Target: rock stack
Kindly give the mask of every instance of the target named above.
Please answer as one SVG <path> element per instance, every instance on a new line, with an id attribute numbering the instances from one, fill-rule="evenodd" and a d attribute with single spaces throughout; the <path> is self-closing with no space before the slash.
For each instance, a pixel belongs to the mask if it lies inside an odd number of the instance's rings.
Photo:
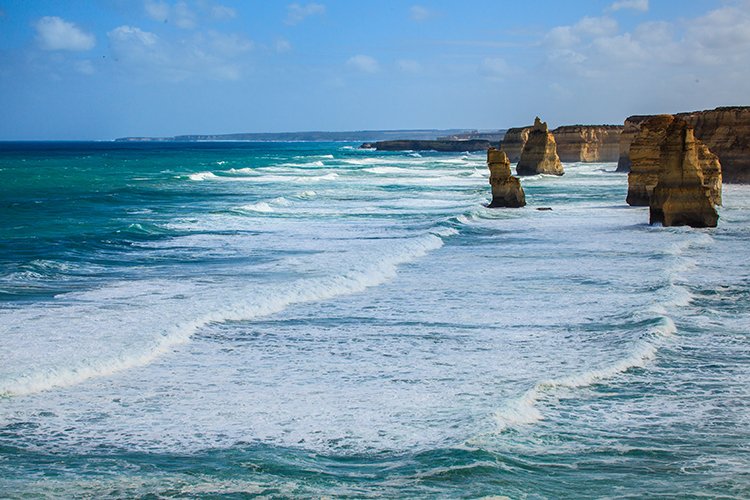
<path id="1" fill-rule="evenodd" d="M 556 144 L 554 136 L 549 132 L 547 124 L 536 117 L 534 125 L 529 133 L 528 138 L 523 148 L 520 159 L 516 167 L 517 175 L 531 175 L 542 174 L 563 175 L 564 171 L 561 163 L 556 151 Z"/>
<path id="2" fill-rule="evenodd" d="M 501 144 L 501 149 L 505 151 L 508 157 L 511 162 L 518 162 L 524 147 L 528 139 L 529 133 L 533 128 L 529 126 L 527 127 L 515 127 L 507 130 Z"/>
<path id="3" fill-rule="evenodd" d="M 694 227 L 713 227 L 717 225 L 718 215 L 714 207 L 716 193 L 711 194 L 711 188 L 706 186 L 706 180 L 701 163 L 701 156 L 707 155 L 707 148 L 694 138 L 694 129 L 685 120 L 673 118 L 665 129 L 660 149 L 660 168 L 657 182 L 650 199 L 650 224 L 661 223 L 666 226 L 688 225 Z M 634 169 L 636 164 L 630 149 Z M 659 117 L 661 122 L 665 121 L 663 117 Z M 645 122 L 643 127 L 651 125 Z"/>
<path id="4" fill-rule="evenodd" d="M 488 207 L 493 208 L 506 207 L 513 208 L 526 206 L 525 195 L 520 183 L 519 179 L 511 175 L 510 165 L 510 161 L 505 152 L 501 149 L 489 148 L 487 155 L 487 162 L 490 173 L 490 183 L 492 191 L 492 201 Z"/>
<path id="5" fill-rule="evenodd" d="M 644 120 L 640 125 L 639 131 L 630 145 L 629 156 L 631 163 L 631 169 L 628 175 L 628 186 L 627 203 L 633 206 L 650 206 L 653 193 L 661 177 L 665 163 L 668 159 L 665 155 L 665 143 L 668 134 L 676 134 L 674 127 L 685 127 L 692 128 L 686 120 L 670 115 L 657 115 Z M 718 157 L 710 151 L 706 145 L 693 137 L 696 160 L 700 173 L 701 182 L 706 189 L 712 206 L 721 204 L 722 172 Z"/>

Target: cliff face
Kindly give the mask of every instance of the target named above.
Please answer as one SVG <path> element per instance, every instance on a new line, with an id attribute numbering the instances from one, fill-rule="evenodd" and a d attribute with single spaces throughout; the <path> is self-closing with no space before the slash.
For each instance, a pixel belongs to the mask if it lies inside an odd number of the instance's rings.
<path id="1" fill-rule="evenodd" d="M 510 162 L 518 162 L 532 127 L 517 127 L 508 129 L 501 144 L 501 149 L 505 151 L 508 157 Z"/>
<path id="2" fill-rule="evenodd" d="M 677 114 L 695 129 L 695 137 L 705 144 L 716 155 L 721 163 L 722 174 L 724 181 L 732 183 L 750 183 L 750 107 L 721 107 L 714 110 Z"/>
<path id="3" fill-rule="evenodd" d="M 695 139 L 693 128 L 685 120 L 678 118 L 673 120 L 663 129 L 664 133 L 660 149 L 660 168 L 657 183 L 653 191 L 649 206 L 651 224 L 659 222 L 665 226 L 688 225 L 694 227 L 713 227 L 717 225 L 718 217 L 709 189 L 705 186 L 706 182 L 700 162 L 701 151 L 700 142 Z M 651 122 L 644 122 L 644 127 Z"/>
<path id="4" fill-rule="evenodd" d="M 564 171 L 556 150 L 556 142 L 554 137 L 549 131 L 546 122 L 542 122 L 537 116 L 534 125 L 528 136 L 516 168 L 517 175 L 531 175 L 542 174 L 563 175 Z"/>
<path id="5" fill-rule="evenodd" d="M 571 126 L 561 126 L 552 131 L 557 144 L 557 152 L 561 162 L 611 162 L 618 161 L 619 155 L 619 147 L 620 133 L 624 126 L 610 125 L 575 125 Z"/>
<path id="6" fill-rule="evenodd" d="M 505 152 L 494 148 L 490 148 L 487 153 L 487 162 L 490 173 L 490 177 L 489 181 L 492 191 L 492 201 L 488 207 L 493 208 L 506 207 L 515 208 L 525 206 L 525 194 L 520 184 L 519 179 L 511 175 L 510 162 Z"/>
<path id="7" fill-rule="evenodd" d="M 628 178 L 628 184 L 627 203 L 632 206 L 648 206 L 652 193 L 657 184 L 661 165 L 661 146 L 664 140 L 667 129 L 674 119 L 673 115 L 658 115 L 644 120 L 640 124 L 638 133 L 629 146 L 629 160 L 632 164 Z"/>
<path id="8" fill-rule="evenodd" d="M 625 120 L 624 125 L 619 138 L 619 154 L 617 172 L 630 172 L 631 166 L 630 151 L 631 145 L 640 130 L 641 124 L 648 119 L 653 117 L 653 115 L 635 115 L 629 117 Z"/>
<path id="9" fill-rule="evenodd" d="M 707 146 L 718 158 L 721 163 L 723 180 L 732 183 L 750 183 L 750 107 L 723 107 L 710 110 L 678 114 L 674 116 L 684 120 L 694 129 L 695 137 Z M 624 129 L 620 138 L 620 158 L 618 162 L 618 171 L 625 172 L 629 171 L 631 166 L 630 151 L 631 144 L 638 132 L 642 123 L 652 117 L 648 116 L 631 116 L 625 120 Z"/>

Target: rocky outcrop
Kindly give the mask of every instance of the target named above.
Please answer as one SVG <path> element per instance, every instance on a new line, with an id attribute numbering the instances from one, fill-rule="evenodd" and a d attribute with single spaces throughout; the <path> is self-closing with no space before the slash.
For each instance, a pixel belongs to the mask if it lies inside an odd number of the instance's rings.
<path id="1" fill-rule="evenodd" d="M 673 115 L 657 115 L 643 120 L 639 125 L 639 130 L 629 147 L 629 159 L 631 167 L 628 177 L 628 191 L 626 201 L 630 206 L 648 206 L 651 196 L 659 178 L 661 155 L 661 148 L 667 129 L 674 119 Z"/>
<path id="2" fill-rule="evenodd" d="M 564 171 L 556 150 L 556 142 L 554 136 L 549 132 L 547 124 L 536 117 L 534 125 L 528 136 L 516 168 L 517 175 L 533 175 L 540 174 L 563 175 Z"/>
<path id="3" fill-rule="evenodd" d="M 507 207 L 514 208 L 526 206 L 525 195 L 520 183 L 519 179 L 511 175 L 510 161 L 504 150 L 500 149 L 490 148 L 487 153 L 487 162 L 490 173 L 490 177 L 489 181 L 492 191 L 492 200 L 489 206 L 491 208 Z"/>
<path id="4" fill-rule="evenodd" d="M 533 127 L 529 126 L 527 127 L 517 127 L 508 129 L 501 143 L 501 147 L 506 153 L 509 159 L 513 163 L 518 162 L 524 147 L 528 138 L 529 133 Z"/>
<path id="5" fill-rule="evenodd" d="M 572 125 L 555 128 L 552 132 L 557 144 L 557 152 L 561 162 L 611 162 L 618 161 L 619 155 L 619 137 L 623 126 L 615 125 Z"/>
<path id="6" fill-rule="evenodd" d="M 619 141 L 619 154 L 617 172 L 630 172 L 631 167 L 630 150 L 632 142 L 638 134 L 642 123 L 648 119 L 653 117 L 653 115 L 635 115 L 627 118 L 624 123 L 623 129 L 620 134 Z"/>
<path id="7" fill-rule="evenodd" d="M 360 148 L 367 149 L 373 149 L 387 151 L 404 151 L 408 150 L 419 151 L 428 151 L 432 150 L 442 152 L 484 151 L 489 149 L 491 144 L 486 140 L 393 140 L 391 141 L 381 141 L 363 144 Z"/>
<path id="8" fill-rule="evenodd" d="M 629 156 L 631 163 L 631 169 L 628 175 L 628 184 L 627 203 L 633 206 L 649 206 L 655 188 L 658 183 L 664 164 L 664 155 L 662 150 L 668 133 L 675 122 L 690 124 L 684 120 L 671 115 L 657 115 L 644 120 L 640 124 L 640 129 L 629 148 Z M 701 178 L 703 185 L 707 190 L 712 205 L 721 205 L 722 170 L 718 158 L 700 141 L 695 141 L 696 161 L 701 173 Z"/>
<path id="9" fill-rule="evenodd" d="M 662 116 L 653 119 L 660 124 L 668 124 L 664 129 L 660 148 L 658 181 L 653 191 L 650 201 L 650 224 L 661 223 L 666 226 L 688 225 L 694 227 L 716 227 L 718 219 L 710 191 L 706 186 L 700 159 L 702 147 L 700 141 L 696 140 L 692 126 L 680 118 L 668 120 Z M 651 126 L 652 133 L 656 130 L 651 119 L 643 123 L 642 129 Z M 635 157 L 633 167 L 636 167 Z"/>
<path id="10" fill-rule="evenodd" d="M 742 107 L 722 107 L 711 110 L 676 114 L 675 116 L 684 120 L 694 128 L 695 137 L 707 146 L 718 158 L 721 164 L 723 181 L 731 183 L 750 183 L 750 106 Z M 618 171 L 629 172 L 631 164 L 629 151 L 631 144 L 643 122 L 652 116 L 631 116 L 625 120 L 624 129 L 620 138 L 620 158 L 618 162 Z"/>

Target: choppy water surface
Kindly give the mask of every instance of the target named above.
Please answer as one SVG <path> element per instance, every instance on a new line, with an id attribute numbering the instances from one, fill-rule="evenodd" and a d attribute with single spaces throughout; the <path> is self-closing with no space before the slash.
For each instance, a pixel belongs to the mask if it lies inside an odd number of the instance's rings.
<path id="1" fill-rule="evenodd" d="M 485 209 L 490 194 L 483 155 L 362 151 L 343 144 L 0 144 L 0 495 L 205 497 L 211 495 L 465 497 L 503 495 L 513 498 L 658 497 L 750 497 L 750 259 L 750 187 L 726 186 L 718 229 L 649 227 L 647 209 L 625 206 L 626 178 L 610 164 L 567 164 L 564 178 L 541 176 L 523 179 L 529 206 L 516 210 Z"/>

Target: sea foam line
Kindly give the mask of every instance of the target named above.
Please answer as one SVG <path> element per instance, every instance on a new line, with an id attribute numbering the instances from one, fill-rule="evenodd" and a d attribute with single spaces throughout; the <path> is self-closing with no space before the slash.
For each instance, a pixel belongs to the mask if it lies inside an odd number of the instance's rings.
<path id="1" fill-rule="evenodd" d="M 517 399 L 511 401 L 495 413 L 494 417 L 497 424 L 498 433 L 518 425 L 535 423 L 544 419 L 543 415 L 537 406 L 540 401 L 546 398 L 551 397 L 560 389 L 576 389 L 590 386 L 606 381 L 635 368 L 643 368 L 656 357 L 658 348 L 655 341 L 640 341 L 628 357 L 619 360 L 608 366 L 561 378 L 545 380 L 538 382 L 530 389 Z M 663 316 L 659 325 L 653 333 L 657 338 L 674 334 L 678 330 L 671 318 Z"/>
<path id="2" fill-rule="evenodd" d="M 215 311 L 194 320 L 183 323 L 168 333 L 158 338 L 147 350 L 114 358 L 92 361 L 61 369 L 49 369 L 45 371 L 16 377 L 0 381 L 0 397 L 22 396 L 56 388 L 72 386 L 88 380 L 147 365 L 171 351 L 177 346 L 187 343 L 196 332 L 207 325 L 232 321 L 246 321 L 280 312 L 292 304 L 328 300 L 336 297 L 360 292 L 383 283 L 395 277 L 399 266 L 422 257 L 443 246 L 443 238 L 456 233 L 452 228 L 443 228 L 404 243 L 399 241 L 400 251 L 366 268 L 324 278 L 303 279 L 283 288 L 283 292 L 275 296 L 265 296 L 257 303 L 238 303 L 224 309 Z"/>

